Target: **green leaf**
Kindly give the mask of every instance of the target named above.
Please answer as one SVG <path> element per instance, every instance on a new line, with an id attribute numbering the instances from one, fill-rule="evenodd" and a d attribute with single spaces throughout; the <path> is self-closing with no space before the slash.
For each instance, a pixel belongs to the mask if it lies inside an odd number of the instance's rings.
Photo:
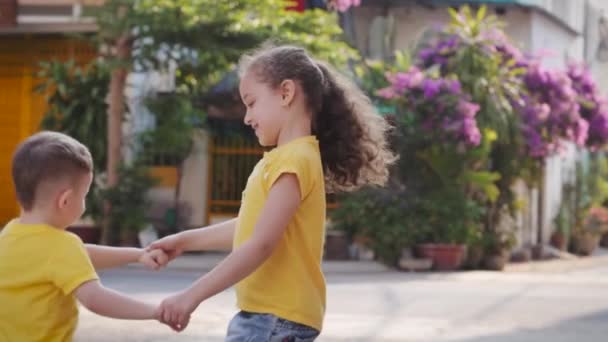
<path id="1" fill-rule="evenodd" d="M 487 7 L 486 5 L 482 5 L 479 9 L 477 13 L 477 20 L 478 22 L 482 22 L 485 17 L 485 16 L 487 12 Z"/>

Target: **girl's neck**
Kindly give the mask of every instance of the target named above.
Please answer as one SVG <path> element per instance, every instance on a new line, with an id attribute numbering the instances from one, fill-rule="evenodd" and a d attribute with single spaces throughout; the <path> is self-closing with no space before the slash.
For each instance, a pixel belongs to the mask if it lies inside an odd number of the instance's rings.
<path id="1" fill-rule="evenodd" d="M 311 121 L 309 116 L 299 116 L 298 119 L 290 120 L 281 130 L 277 142 L 277 146 L 280 146 L 299 138 L 311 135 Z"/>

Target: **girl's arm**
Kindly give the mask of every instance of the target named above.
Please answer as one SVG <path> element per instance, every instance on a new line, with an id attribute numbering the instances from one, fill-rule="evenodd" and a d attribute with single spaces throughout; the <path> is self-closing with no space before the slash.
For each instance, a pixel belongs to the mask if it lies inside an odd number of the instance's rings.
<path id="1" fill-rule="evenodd" d="M 163 321 L 172 325 L 182 325 L 187 323 L 190 315 L 201 302 L 235 284 L 246 277 L 264 263 L 270 256 L 280 240 L 287 226 L 300 204 L 300 193 L 299 184 L 296 176 L 292 174 L 282 174 L 272 187 L 251 238 L 232 253 L 210 272 L 203 276 L 182 293 L 167 299 L 161 304 L 163 308 Z"/>
<path id="2" fill-rule="evenodd" d="M 97 270 L 122 266 L 131 263 L 139 262 L 151 269 L 157 269 L 167 263 L 167 257 L 162 250 L 147 252 L 143 249 L 137 248 L 111 247 L 107 246 L 102 246 L 91 244 L 86 244 L 85 247 L 93 265 Z"/>
<path id="3" fill-rule="evenodd" d="M 173 235 L 168 236 L 153 243 L 149 247 L 149 249 L 161 249 L 168 253 L 170 260 L 185 251 L 231 250 L 232 246 L 237 219 L 231 219 L 231 220 L 210 226 L 181 232 Z"/>

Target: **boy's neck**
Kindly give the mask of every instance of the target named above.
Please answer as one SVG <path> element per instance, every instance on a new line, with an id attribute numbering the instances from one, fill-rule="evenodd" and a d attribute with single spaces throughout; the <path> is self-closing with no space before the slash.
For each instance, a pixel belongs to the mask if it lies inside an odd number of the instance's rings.
<path id="1" fill-rule="evenodd" d="M 50 226 L 59 229 L 63 230 L 67 228 L 62 226 L 59 222 L 43 212 L 35 209 L 28 211 L 22 210 L 19 218 L 19 222 L 23 224 L 42 224 Z"/>

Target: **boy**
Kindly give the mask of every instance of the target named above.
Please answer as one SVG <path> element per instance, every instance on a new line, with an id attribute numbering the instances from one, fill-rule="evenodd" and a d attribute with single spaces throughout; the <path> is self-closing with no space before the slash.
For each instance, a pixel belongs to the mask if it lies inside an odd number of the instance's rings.
<path id="1" fill-rule="evenodd" d="M 71 341 L 78 320 L 77 300 L 89 310 L 100 315 L 122 319 L 158 319 L 160 314 L 158 307 L 132 299 L 102 286 L 95 270 L 114 267 L 138 261 L 153 269 L 166 265 L 167 259 L 165 253 L 132 248 L 117 248 L 83 244 L 76 235 L 66 232 L 66 228 L 81 216 L 85 208 L 85 198 L 93 178 L 92 158 L 87 148 L 76 140 L 61 133 L 42 132 L 34 135 L 19 145 L 13 157 L 12 174 L 18 201 L 21 208 L 20 216 L 9 223 L 0 233 L 0 342 L 11 341 Z"/>

